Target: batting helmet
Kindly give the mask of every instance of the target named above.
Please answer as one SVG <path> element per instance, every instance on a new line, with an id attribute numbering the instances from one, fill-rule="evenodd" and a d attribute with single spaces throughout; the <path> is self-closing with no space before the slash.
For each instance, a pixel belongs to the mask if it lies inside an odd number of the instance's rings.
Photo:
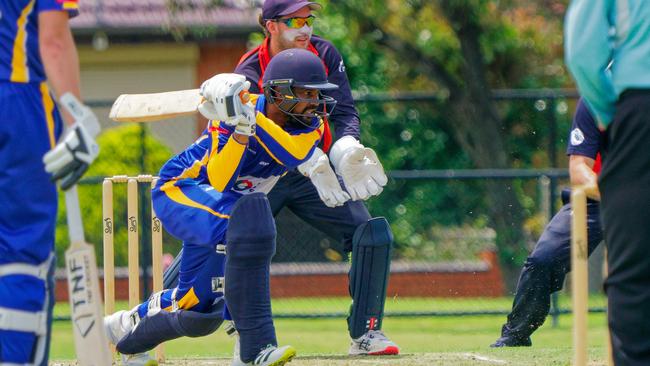
<path id="1" fill-rule="evenodd" d="M 311 128 L 317 128 L 322 123 L 321 119 L 327 117 L 336 104 L 336 100 L 329 96 L 322 94 L 323 90 L 339 89 L 337 85 L 328 82 L 325 67 L 321 59 L 311 52 L 303 49 L 288 49 L 279 53 L 272 58 L 265 71 L 263 78 L 264 95 L 270 103 L 275 104 L 285 113 L 304 126 Z M 293 90 L 294 86 L 305 89 L 314 89 L 319 91 L 318 97 L 314 99 L 297 98 Z M 293 110 L 300 101 L 319 105 L 313 113 L 294 113 Z"/>

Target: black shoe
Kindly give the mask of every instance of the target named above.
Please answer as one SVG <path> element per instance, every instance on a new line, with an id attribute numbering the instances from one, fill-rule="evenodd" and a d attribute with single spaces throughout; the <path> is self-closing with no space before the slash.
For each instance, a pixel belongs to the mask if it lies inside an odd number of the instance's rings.
<path id="1" fill-rule="evenodd" d="M 532 343 L 530 337 L 522 338 L 517 338 L 505 336 L 502 336 L 489 346 L 493 348 L 508 347 L 528 347 L 532 346 Z"/>

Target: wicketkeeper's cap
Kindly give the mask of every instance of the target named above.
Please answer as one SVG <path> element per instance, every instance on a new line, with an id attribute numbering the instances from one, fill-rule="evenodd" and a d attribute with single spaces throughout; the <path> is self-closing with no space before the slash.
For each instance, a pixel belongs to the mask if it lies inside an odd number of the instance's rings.
<path id="1" fill-rule="evenodd" d="M 311 10 L 319 10 L 323 7 L 318 3 L 310 1 L 298 0 L 266 0 L 263 5 L 262 12 L 262 16 L 264 20 L 276 19 L 289 14 L 293 13 L 306 6 L 309 6 Z"/>

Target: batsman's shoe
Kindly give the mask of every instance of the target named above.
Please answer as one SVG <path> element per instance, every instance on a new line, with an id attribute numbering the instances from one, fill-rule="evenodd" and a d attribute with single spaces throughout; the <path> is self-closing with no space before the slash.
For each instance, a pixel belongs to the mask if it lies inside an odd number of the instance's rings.
<path id="1" fill-rule="evenodd" d="M 104 326 L 108 339 L 111 344 L 115 345 L 126 335 L 132 330 L 136 322 L 131 318 L 132 311 L 127 311 L 123 310 L 107 316 L 104 319 Z M 121 354 L 122 364 L 125 366 L 157 366 L 158 362 L 150 357 L 147 353 L 140 353 L 131 355 Z"/>
<path id="2" fill-rule="evenodd" d="M 133 327 L 129 314 L 130 314 L 130 311 L 121 310 L 110 315 L 104 317 L 104 328 L 110 342 L 115 345 L 129 332 L 130 332 Z"/>
<path id="3" fill-rule="evenodd" d="M 356 339 L 353 339 L 349 350 L 349 355 L 399 355 L 399 347 L 393 342 L 389 340 L 381 330 L 371 330 L 362 336 Z"/>
<path id="4" fill-rule="evenodd" d="M 296 356 L 296 350 L 291 346 L 287 345 L 279 348 L 275 346 L 269 346 L 261 351 L 252 362 L 245 363 L 238 357 L 234 358 L 231 366 L 246 366 L 250 365 L 257 366 L 281 366 L 291 361 Z"/>
<path id="5" fill-rule="evenodd" d="M 532 346 L 532 343 L 530 337 L 522 338 L 518 338 L 506 336 L 502 336 L 489 346 L 493 348 L 510 347 L 528 347 Z"/>

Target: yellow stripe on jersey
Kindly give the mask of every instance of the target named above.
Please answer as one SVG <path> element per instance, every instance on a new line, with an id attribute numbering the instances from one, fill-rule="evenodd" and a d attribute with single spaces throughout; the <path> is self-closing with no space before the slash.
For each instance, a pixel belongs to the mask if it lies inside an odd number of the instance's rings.
<path id="1" fill-rule="evenodd" d="M 17 32 L 13 47 L 12 70 L 10 81 L 15 82 L 20 82 L 24 83 L 29 81 L 29 74 L 27 66 L 27 57 L 26 44 L 27 32 L 26 28 L 28 17 L 32 11 L 34 6 L 35 0 L 31 0 L 28 4 L 22 11 L 20 16 L 17 21 Z"/>
<path id="2" fill-rule="evenodd" d="M 188 310 L 190 309 L 199 303 L 199 299 L 196 295 L 193 287 L 191 287 L 189 291 L 179 300 L 178 301 L 178 307 L 181 309 Z"/>
<path id="3" fill-rule="evenodd" d="M 213 154 L 208 161 L 207 169 L 208 179 L 211 185 L 219 192 L 224 192 L 228 184 L 232 179 L 236 172 L 241 162 L 247 147 L 239 143 L 231 136 L 221 150 Z M 213 141 L 213 145 L 218 143 L 218 136 L 214 136 L 217 138 Z"/>
<path id="4" fill-rule="evenodd" d="M 296 135 L 291 135 L 279 126 L 273 121 L 265 116 L 261 113 L 257 113 L 256 118 L 257 128 L 261 128 L 287 152 L 294 158 L 302 161 L 313 148 L 315 144 L 322 136 L 324 129 L 324 124 L 321 124 L 318 129 L 307 133 Z M 259 139 L 258 139 L 267 151 L 270 149 Z M 277 156 L 280 152 L 276 152 Z"/>
<path id="5" fill-rule="evenodd" d="M 48 134 L 50 142 L 50 148 L 54 148 L 56 144 L 55 136 L 54 116 L 53 118 L 54 107 L 54 103 L 52 99 L 46 82 L 41 82 L 40 87 L 41 97 L 47 125 Z"/>
<path id="6" fill-rule="evenodd" d="M 165 192 L 166 195 L 172 200 L 180 204 L 190 207 L 192 207 L 206 211 L 217 217 L 227 219 L 231 216 L 217 212 L 206 206 L 202 204 L 192 200 L 188 197 L 182 192 L 180 187 L 174 185 L 175 181 L 168 181 L 161 187 L 161 191 Z"/>
<path id="7" fill-rule="evenodd" d="M 191 167 L 186 168 L 178 177 L 176 177 L 177 180 L 189 178 L 194 179 L 198 177 L 201 171 L 201 169 L 204 164 L 202 161 L 194 160 L 194 161 Z"/>
<path id="8" fill-rule="evenodd" d="M 76 10 L 80 7 L 78 7 L 78 2 L 76 1 L 64 1 L 63 4 L 63 9 L 68 10 Z"/>

